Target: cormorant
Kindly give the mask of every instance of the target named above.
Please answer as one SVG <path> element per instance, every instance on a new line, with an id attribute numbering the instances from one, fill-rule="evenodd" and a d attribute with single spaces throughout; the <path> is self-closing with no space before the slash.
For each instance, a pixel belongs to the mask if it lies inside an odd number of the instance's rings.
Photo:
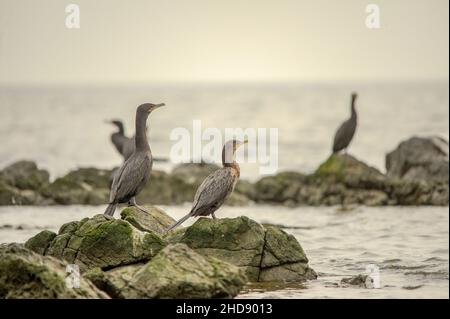
<path id="1" fill-rule="evenodd" d="M 151 151 L 148 142 L 146 132 L 146 122 L 149 115 L 152 111 L 164 105 L 165 104 L 155 104 L 148 103 L 138 106 L 136 112 L 136 123 L 135 146 L 135 150 L 132 154 L 123 164 L 116 173 L 111 187 L 110 200 L 109 204 L 104 214 L 106 215 L 113 216 L 117 205 L 121 203 L 127 203 L 131 206 L 135 206 L 139 209 L 145 212 L 145 210 L 136 204 L 135 196 L 143 189 L 150 175 L 153 161 Z"/>
<path id="2" fill-rule="evenodd" d="M 243 142 L 235 140 L 226 141 L 222 151 L 222 161 L 223 167 L 215 171 L 206 177 L 199 187 L 194 197 L 193 205 L 191 211 L 185 216 L 169 227 L 167 231 L 170 231 L 181 224 L 190 217 L 211 215 L 214 219 L 216 218 L 214 212 L 223 204 L 226 199 L 232 192 L 240 176 L 240 169 L 238 164 L 235 159 L 235 153 L 238 147 L 248 142 L 246 141 Z"/>
<path id="3" fill-rule="evenodd" d="M 111 136 L 111 140 L 116 149 L 123 157 L 125 161 L 129 158 L 134 151 L 135 144 L 134 137 L 132 138 L 126 137 L 125 135 L 123 122 L 119 120 L 113 120 L 107 122 L 110 123 L 114 125 L 118 128 L 118 131 L 113 133 Z"/>
<path id="4" fill-rule="evenodd" d="M 132 155 L 135 149 L 135 135 L 131 138 L 125 136 L 123 122 L 119 120 L 114 120 L 110 121 L 105 121 L 114 125 L 118 128 L 118 131 L 113 133 L 111 136 L 111 140 L 115 147 L 117 151 L 121 154 L 125 161 Z M 167 158 L 153 158 L 153 161 L 158 162 L 167 162 Z"/>
<path id="5" fill-rule="evenodd" d="M 353 138 L 357 125 L 357 115 L 356 111 L 355 104 L 357 97 L 357 93 L 352 93 L 351 98 L 351 117 L 343 123 L 338 129 L 335 134 L 333 146 L 333 153 L 336 153 L 344 149 L 346 150 Z"/>

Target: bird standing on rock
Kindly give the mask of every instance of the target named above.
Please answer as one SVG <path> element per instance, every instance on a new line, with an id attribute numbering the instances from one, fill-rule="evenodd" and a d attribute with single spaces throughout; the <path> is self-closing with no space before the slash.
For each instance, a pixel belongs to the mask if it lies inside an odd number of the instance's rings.
<path id="1" fill-rule="evenodd" d="M 135 196 L 142 190 L 150 176 L 153 161 L 151 151 L 148 142 L 146 132 L 146 122 L 150 113 L 157 108 L 165 105 L 163 104 L 155 104 L 148 103 L 140 105 L 137 109 L 136 116 L 135 150 L 127 160 L 123 164 L 115 174 L 111 189 L 109 204 L 104 214 L 109 216 L 113 216 L 117 205 L 121 203 L 128 203 L 129 206 L 135 206 L 140 210 L 145 212 L 147 211 L 136 204 Z"/>
<path id="2" fill-rule="evenodd" d="M 355 104 L 357 97 L 357 93 L 352 93 L 351 98 L 351 117 L 343 123 L 341 125 L 338 129 L 335 134 L 333 146 L 333 154 L 337 153 L 345 148 L 345 153 L 349 145 L 353 138 L 357 125 L 357 115 L 356 111 Z"/>
<path id="3" fill-rule="evenodd" d="M 215 219 L 215 211 L 224 203 L 226 199 L 232 192 L 240 176 L 240 169 L 238 164 L 235 159 L 235 152 L 240 146 L 247 143 L 246 141 L 229 140 L 231 141 L 226 142 L 222 151 L 222 161 L 223 167 L 208 175 L 199 187 L 194 197 L 194 201 L 191 211 L 185 216 L 169 227 L 167 231 L 171 230 L 182 224 L 186 220 L 190 217 L 211 215 Z"/>

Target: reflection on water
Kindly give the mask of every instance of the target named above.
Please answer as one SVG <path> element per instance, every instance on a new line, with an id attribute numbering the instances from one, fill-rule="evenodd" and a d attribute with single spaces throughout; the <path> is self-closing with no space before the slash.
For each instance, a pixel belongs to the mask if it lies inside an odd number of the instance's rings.
<path id="1" fill-rule="evenodd" d="M 167 107 L 151 114 L 149 121 L 149 138 L 154 155 L 161 157 L 168 157 L 171 145 L 170 136 L 172 128 L 183 127 L 192 130 L 193 120 L 201 120 L 203 128 L 216 127 L 222 130 L 226 128 L 279 128 L 279 169 L 293 169 L 303 171 L 311 171 L 330 154 L 333 133 L 340 123 L 349 116 L 350 91 L 358 91 L 359 126 L 351 148 L 351 153 L 383 170 L 385 153 L 393 149 L 400 141 L 413 135 L 438 134 L 448 139 L 448 84 L 386 84 L 349 85 L 250 85 L 158 86 L 143 88 L 78 88 L 12 89 L 0 88 L 0 167 L 19 159 L 25 158 L 35 160 L 50 171 L 54 177 L 76 167 L 90 165 L 103 168 L 111 168 L 121 163 L 121 159 L 110 144 L 109 137 L 114 128 L 102 122 L 106 119 L 119 118 L 125 120 L 127 134 L 132 134 L 134 129 L 134 113 L 137 105 L 145 101 L 165 102 Z M 257 178 L 259 172 L 256 164 L 243 164 L 241 173 L 244 178 Z M 157 162 L 156 168 L 168 169 L 161 164 Z"/>
<path id="2" fill-rule="evenodd" d="M 449 219 L 447 207 L 358 207 L 345 213 L 336 207 L 310 207 L 292 208 L 265 206 L 251 206 L 249 207 L 222 207 L 218 213 L 217 217 L 233 217 L 245 215 L 262 223 L 281 225 L 298 239 L 306 252 L 312 267 L 319 275 L 319 279 L 302 284 L 276 285 L 248 285 L 238 298 L 262 298 L 266 297 L 281 298 L 449 298 Z M 63 223 L 103 212 L 105 207 L 55 206 L 53 207 L 0 207 L 0 242 L 23 241 L 43 229 L 57 230 Z M 339 285 L 342 278 L 364 273 L 368 264 L 374 264 L 380 268 L 381 289 L 344 288 Z M 180 218 L 189 210 L 190 205 L 182 206 L 160 206 L 175 218 Z M 195 220 L 187 220 L 186 226 Z"/>

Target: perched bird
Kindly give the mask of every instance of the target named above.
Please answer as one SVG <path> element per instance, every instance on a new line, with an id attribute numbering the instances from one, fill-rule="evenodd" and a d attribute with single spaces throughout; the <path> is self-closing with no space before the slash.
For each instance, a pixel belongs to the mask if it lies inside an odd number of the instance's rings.
<path id="1" fill-rule="evenodd" d="M 118 128 L 118 131 L 113 133 L 111 136 L 111 140 L 116 149 L 123 157 L 125 161 L 129 158 L 134 151 L 135 145 L 134 137 L 132 138 L 125 136 L 124 127 L 123 122 L 119 120 L 113 120 L 107 122 L 110 123 L 114 125 Z"/>
<path id="2" fill-rule="evenodd" d="M 123 122 L 119 120 L 106 121 L 106 122 L 115 125 L 119 130 L 111 135 L 111 140 L 117 151 L 121 154 L 125 161 L 132 155 L 135 149 L 135 135 L 131 138 L 125 136 Z M 167 158 L 153 158 L 153 161 L 158 162 L 168 162 Z"/>
<path id="3" fill-rule="evenodd" d="M 105 211 L 105 215 L 113 216 L 117 205 L 121 203 L 128 203 L 128 205 L 136 207 L 145 212 L 147 211 L 136 204 L 135 196 L 143 189 L 150 175 L 153 161 L 151 151 L 148 142 L 146 132 L 146 122 L 149 115 L 152 111 L 164 105 L 165 104 L 153 104 L 147 103 L 141 105 L 137 108 L 136 117 L 135 150 L 119 169 L 115 175 L 111 188 L 109 205 Z"/>
<path id="4" fill-rule="evenodd" d="M 357 115 L 355 107 L 355 103 L 357 98 L 357 94 L 352 92 L 351 99 L 351 117 L 343 123 L 341 125 L 338 129 L 335 134 L 333 146 L 333 153 L 337 153 L 345 148 L 346 153 L 347 148 L 352 140 L 357 126 Z"/>
<path id="5" fill-rule="evenodd" d="M 206 177 L 199 187 L 194 197 L 193 205 L 191 211 L 185 216 L 169 227 L 167 231 L 170 231 L 181 224 L 190 217 L 211 215 L 215 219 L 215 211 L 223 204 L 226 199 L 232 192 L 240 176 L 240 169 L 235 159 L 235 153 L 238 147 L 248 142 L 244 141 L 231 140 L 226 142 L 222 151 L 222 161 L 223 167 L 215 171 Z"/>

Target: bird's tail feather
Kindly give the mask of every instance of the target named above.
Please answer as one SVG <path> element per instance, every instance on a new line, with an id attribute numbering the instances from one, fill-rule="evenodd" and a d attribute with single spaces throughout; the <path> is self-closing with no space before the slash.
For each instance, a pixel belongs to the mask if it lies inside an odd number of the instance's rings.
<path id="1" fill-rule="evenodd" d="M 113 216 L 116 208 L 116 204 L 110 203 L 112 204 L 109 204 L 104 213 L 104 214 L 109 216 Z"/>
<path id="2" fill-rule="evenodd" d="M 166 232 L 168 232 L 173 229 L 180 225 L 190 217 L 191 217 L 191 212 L 190 212 L 175 223 L 170 226 L 167 230 Z"/>

